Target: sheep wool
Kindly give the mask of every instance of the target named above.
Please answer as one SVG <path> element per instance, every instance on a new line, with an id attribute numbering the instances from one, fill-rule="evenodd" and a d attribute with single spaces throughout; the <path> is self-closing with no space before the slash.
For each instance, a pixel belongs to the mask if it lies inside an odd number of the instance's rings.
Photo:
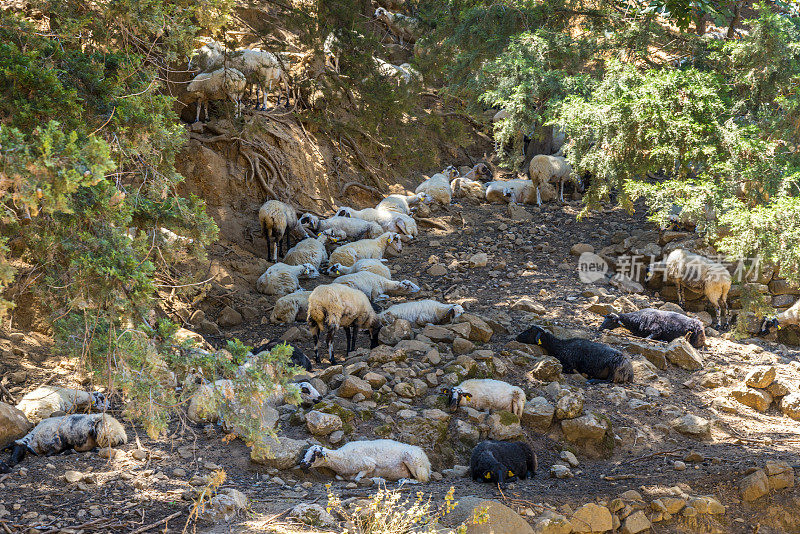
<path id="1" fill-rule="evenodd" d="M 452 199 L 452 192 L 450 184 L 451 180 L 459 176 L 458 172 L 454 167 L 450 166 L 441 172 L 435 174 L 417 186 L 414 193 L 425 193 L 433 200 L 431 201 L 445 206 L 450 204 Z"/>
<path id="2" fill-rule="evenodd" d="M 241 106 L 241 99 L 246 87 L 246 80 L 244 75 L 238 70 L 231 68 L 221 68 L 214 71 L 197 75 L 187 86 L 187 92 L 189 96 L 197 100 L 196 123 L 200 120 L 201 107 L 205 106 L 205 120 L 208 121 L 208 103 L 212 100 L 219 100 L 227 98 L 235 104 L 237 117 L 239 115 Z"/>
<path id="3" fill-rule="evenodd" d="M 14 443 L 10 460 L 8 464 L 0 463 L 0 472 L 6 472 L 23 459 L 27 453 L 48 456 L 72 449 L 82 453 L 98 447 L 111 447 L 127 443 L 127 436 L 124 428 L 120 422 L 108 414 L 97 414 L 76 414 L 44 419 L 25 436 Z"/>
<path id="4" fill-rule="evenodd" d="M 391 278 L 391 270 L 385 265 L 386 259 L 363 259 L 357 261 L 351 267 L 346 267 L 338 263 L 330 264 L 325 273 L 332 276 L 338 276 L 366 271 L 374 273 L 385 278 Z"/>
<path id="5" fill-rule="evenodd" d="M 537 458 L 531 447 L 523 442 L 512 442 L 489 440 L 484 440 L 472 449 L 470 463 L 470 473 L 473 481 L 502 484 L 534 476 L 537 468 Z"/>
<path id="6" fill-rule="evenodd" d="M 617 383 L 631 382 L 633 378 L 633 367 L 629 358 L 620 351 L 608 345 L 579 338 L 560 339 L 538 326 L 534 325 L 517 336 L 516 341 L 523 343 L 540 345 L 551 355 L 555 357 L 561 362 L 564 373 L 571 373 L 575 372 L 587 375 L 591 380 L 606 380 Z"/>
<path id="7" fill-rule="evenodd" d="M 57 386 L 41 386 L 23 396 L 16 408 L 23 412 L 29 421 L 36 423 L 56 412 L 64 412 L 68 413 L 83 410 L 87 411 L 91 409 L 102 411 L 108 409 L 108 404 L 103 393 L 85 391 Z"/>
<path id="8" fill-rule="evenodd" d="M 443 392 L 448 398 L 448 405 L 454 410 L 461 406 L 468 406 L 479 410 L 502 411 L 509 411 L 521 417 L 526 399 L 526 395 L 522 389 L 502 381 L 491 379 L 469 379 L 451 388 L 443 388 Z"/>
<path id="9" fill-rule="evenodd" d="M 486 201 L 494 203 L 500 202 L 509 203 L 513 202 L 529 204 L 533 203 L 536 196 L 536 189 L 534 185 L 530 180 L 518 179 L 490 182 L 486 184 Z"/>
<path id="10" fill-rule="evenodd" d="M 325 246 L 329 239 L 333 242 L 337 241 L 329 238 L 329 234 L 321 233 L 317 238 L 308 238 L 298 243 L 287 252 L 282 262 L 288 265 L 312 264 L 318 270 L 324 262 L 327 262 L 328 256 L 327 251 Z"/>
<path id="11" fill-rule="evenodd" d="M 382 324 L 387 325 L 392 324 L 398 319 L 404 319 L 415 325 L 422 326 L 428 324 L 441 324 L 453 320 L 464 313 L 463 306 L 456 304 L 448 304 L 429 299 L 415 301 L 398 304 L 391 306 L 380 314 L 379 318 Z"/>
<path id="12" fill-rule="evenodd" d="M 411 43 L 415 42 L 420 29 L 419 22 L 417 19 L 398 13 L 389 11 L 382 7 L 378 7 L 373 16 L 384 23 L 394 35 Z"/>
<path id="13" fill-rule="evenodd" d="M 353 441 L 335 450 L 325 448 L 319 445 L 313 445 L 307 450 L 299 464 L 303 469 L 323 467 L 330 468 L 340 476 L 358 481 L 364 477 L 380 477 L 390 480 L 412 478 L 423 483 L 430 481 L 431 465 L 426 454 L 420 447 L 386 439 L 363 441 Z"/>
<path id="14" fill-rule="evenodd" d="M 305 290 L 297 290 L 278 299 L 273 308 L 270 318 L 271 324 L 286 324 L 294 322 L 301 313 L 304 317 L 307 312 L 308 306 L 308 298 L 312 291 Z"/>
<path id="15" fill-rule="evenodd" d="M 407 215 L 411 214 L 415 206 L 421 202 L 424 202 L 430 198 L 426 193 L 418 193 L 420 194 L 408 195 L 392 194 L 383 199 L 374 209 L 383 209 Z"/>
<path id="16" fill-rule="evenodd" d="M 329 260 L 330 264 L 337 263 L 348 267 L 355 264 L 355 262 L 361 259 L 378 259 L 383 258 L 386 253 L 393 256 L 399 255 L 402 251 L 402 243 L 398 234 L 391 232 L 386 232 L 376 239 L 366 239 L 343 245 L 334 250 L 330 255 Z"/>
<path id="17" fill-rule="evenodd" d="M 312 264 L 305 264 L 293 266 L 282 263 L 277 263 L 270 267 L 261 275 L 257 281 L 256 286 L 257 291 L 261 293 L 273 295 L 283 296 L 301 289 L 299 282 L 299 277 L 310 278 L 315 278 L 319 276 L 317 269 Z"/>
<path id="18" fill-rule="evenodd" d="M 697 348 L 702 348 L 705 344 L 705 331 L 702 322 L 676 312 L 658 310 L 651 308 L 647 308 L 634 312 L 619 314 L 613 313 L 606 315 L 600 330 L 617 328 L 621 326 L 627 329 L 636 336 L 661 341 L 669 342 L 679 337 L 687 336 L 691 344 Z"/>
<path id="19" fill-rule="evenodd" d="M 269 261 L 277 261 L 278 256 L 283 250 L 281 240 L 285 238 L 287 250 L 289 248 L 290 240 L 290 234 L 295 233 L 304 237 L 308 237 L 305 231 L 299 223 L 294 209 L 286 204 L 276 200 L 269 200 L 262 205 L 259 211 L 259 217 L 260 225 L 267 243 L 269 256 Z"/>
<path id="20" fill-rule="evenodd" d="M 384 209 L 367 208 L 360 210 L 354 210 L 348 207 L 342 207 L 337 212 L 337 216 L 358 218 L 379 224 L 385 231 L 390 232 L 398 233 L 412 238 L 418 236 L 418 229 L 415 220 L 410 216 L 397 212 Z"/>
<path id="21" fill-rule="evenodd" d="M 317 233 L 324 232 L 328 230 L 338 231 L 343 233 L 345 238 L 349 240 L 372 239 L 379 237 L 384 231 L 383 227 L 378 223 L 354 217 L 335 216 L 327 219 L 322 219 L 310 213 L 306 213 L 300 219 L 300 223 L 308 227 L 312 232 Z"/>
<path id="22" fill-rule="evenodd" d="M 421 288 L 409 280 L 395 281 L 368 271 L 365 271 L 356 273 L 340 276 L 333 281 L 336 283 L 346 285 L 362 292 L 373 301 L 378 298 L 388 295 L 406 295 L 416 293 Z"/>
<path id="23" fill-rule="evenodd" d="M 572 169 L 570 165 L 564 157 L 540 154 L 533 157 L 529 163 L 528 174 L 529 179 L 536 185 L 536 196 L 537 204 L 541 206 L 541 197 L 539 189 L 544 183 L 551 182 L 560 182 L 560 201 L 563 202 L 564 182 L 572 176 Z"/>
<path id="24" fill-rule="evenodd" d="M 333 339 L 336 332 L 340 328 L 345 328 L 347 351 L 355 350 L 356 339 L 360 328 L 365 328 L 369 330 L 371 338 L 371 348 L 377 347 L 380 325 L 377 316 L 365 294 L 358 290 L 345 285 L 334 283 L 316 287 L 309 297 L 309 307 L 307 317 L 309 327 L 314 338 L 315 356 L 317 363 L 321 362 L 319 354 L 320 342 L 320 333 L 325 329 L 328 354 L 331 364 L 336 362 L 333 352 Z"/>

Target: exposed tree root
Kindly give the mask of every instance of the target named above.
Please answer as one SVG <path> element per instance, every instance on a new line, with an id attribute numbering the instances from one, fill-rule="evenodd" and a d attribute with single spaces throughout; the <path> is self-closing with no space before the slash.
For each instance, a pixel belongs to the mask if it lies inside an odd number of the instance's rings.
<path id="1" fill-rule="evenodd" d="M 379 197 L 383 197 L 383 194 L 376 188 L 368 185 L 353 181 L 351 181 L 343 185 L 339 192 L 339 196 L 344 196 L 347 190 L 352 187 L 357 187 L 367 191 Z"/>

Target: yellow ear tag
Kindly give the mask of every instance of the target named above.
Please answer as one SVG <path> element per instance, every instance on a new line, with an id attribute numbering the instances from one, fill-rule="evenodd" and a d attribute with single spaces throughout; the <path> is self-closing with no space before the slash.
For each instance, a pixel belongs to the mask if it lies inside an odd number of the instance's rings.
<path id="1" fill-rule="evenodd" d="M 779 324 L 777 327 L 778 331 L 779 330 L 782 328 Z"/>
<path id="2" fill-rule="evenodd" d="M 506 476 L 510 477 L 514 477 L 515 476 L 513 472 L 512 471 L 508 471 L 508 475 Z"/>
<path id="3" fill-rule="evenodd" d="M 487 472 L 484 476 L 484 478 L 488 480 L 491 479 L 491 473 L 489 473 Z"/>
<path id="4" fill-rule="evenodd" d="M 541 338 L 537 340 L 537 344 L 540 345 L 542 344 Z"/>

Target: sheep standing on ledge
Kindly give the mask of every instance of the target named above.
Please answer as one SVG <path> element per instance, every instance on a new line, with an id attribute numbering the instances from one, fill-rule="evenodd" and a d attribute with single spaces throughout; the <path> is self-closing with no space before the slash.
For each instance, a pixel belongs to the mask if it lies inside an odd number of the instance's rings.
<path id="1" fill-rule="evenodd" d="M 485 440 L 478 444 L 471 453 L 470 472 L 473 481 L 486 482 L 501 484 L 535 476 L 535 472 L 537 468 L 537 458 L 531 447 L 523 442 L 510 442 L 490 440 Z"/>
<path id="2" fill-rule="evenodd" d="M 313 445 L 307 450 L 299 464 L 304 469 L 311 467 L 328 467 L 342 477 L 358 481 L 365 476 L 370 477 L 380 477 L 390 480 L 412 478 L 424 483 L 430 481 L 431 465 L 426 453 L 419 447 L 387 439 L 365 441 L 352 441 L 336 450 L 328 449 L 319 445 Z"/>
<path id="3" fill-rule="evenodd" d="M 523 343 L 540 345 L 551 355 L 555 357 L 561 362 L 564 374 L 576 372 L 587 375 L 590 379 L 599 380 L 606 380 L 616 383 L 632 382 L 633 378 L 633 369 L 630 359 L 620 351 L 608 345 L 579 338 L 560 339 L 538 326 L 533 326 L 517 336 L 516 341 Z"/>
<path id="4" fill-rule="evenodd" d="M 208 107 L 209 101 L 214 100 L 230 99 L 235 105 L 235 115 L 239 116 L 241 108 L 241 101 L 246 85 L 245 76 L 238 70 L 231 68 L 221 68 L 211 72 L 198 74 L 187 86 L 187 92 L 190 98 L 194 98 L 197 102 L 196 118 L 195 123 L 200 120 L 201 107 L 205 106 L 205 120 L 209 121 Z"/>
<path id="5" fill-rule="evenodd" d="M 295 233 L 295 237 L 305 238 L 309 237 L 297 218 L 294 208 L 282 202 L 275 200 L 269 200 L 262 205 L 259 211 L 259 219 L 262 230 L 267 243 L 269 261 L 276 262 L 279 255 L 283 254 L 283 246 L 282 241 L 285 237 L 287 251 L 290 245 L 290 235 Z"/>
<path id="6" fill-rule="evenodd" d="M 600 327 L 600 331 L 607 329 L 613 329 L 621 326 L 627 329 L 636 336 L 659 341 L 669 342 L 677 338 L 689 335 L 690 344 L 697 348 L 702 348 L 705 344 L 705 331 L 701 321 L 676 312 L 658 310 L 651 307 L 634 312 L 620 314 L 612 313 L 606 315 L 604 320 Z"/>
<path id="7" fill-rule="evenodd" d="M 98 447 L 113 447 L 127 442 L 127 436 L 124 428 L 119 421 L 107 414 L 78 414 L 44 419 L 25 436 L 13 443 L 11 457 L 8 464 L 0 461 L 0 473 L 8 473 L 12 467 L 22 461 L 27 453 L 49 456 L 72 449 L 78 452 L 85 452 Z"/>

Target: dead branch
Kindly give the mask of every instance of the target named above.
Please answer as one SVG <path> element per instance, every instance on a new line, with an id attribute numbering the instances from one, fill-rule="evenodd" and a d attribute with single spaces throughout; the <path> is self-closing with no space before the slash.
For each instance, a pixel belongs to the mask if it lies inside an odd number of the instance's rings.
<path id="1" fill-rule="evenodd" d="M 344 196 L 347 190 L 352 187 L 357 187 L 367 191 L 381 198 L 384 195 L 376 188 L 368 185 L 353 181 L 347 183 L 340 189 L 339 196 Z"/>

